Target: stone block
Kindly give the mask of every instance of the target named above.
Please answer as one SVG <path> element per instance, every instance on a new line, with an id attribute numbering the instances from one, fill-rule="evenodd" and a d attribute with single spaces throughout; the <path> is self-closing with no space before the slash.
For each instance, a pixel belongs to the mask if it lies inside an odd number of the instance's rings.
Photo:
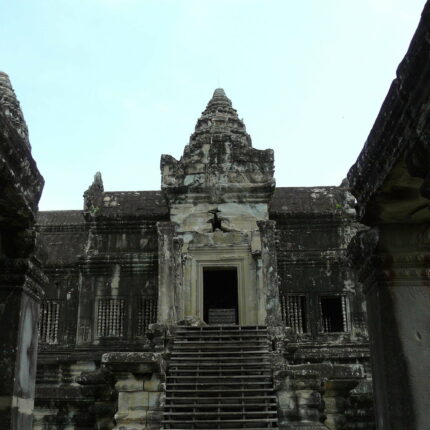
<path id="1" fill-rule="evenodd" d="M 134 377 L 131 373 L 127 379 L 120 379 L 115 385 L 116 390 L 120 392 L 124 392 L 129 391 L 129 392 L 136 391 L 143 391 L 143 379 Z"/>
<path id="2" fill-rule="evenodd" d="M 157 392 L 161 391 L 160 388 L 160 386 L 161 382 L 159 378 L 156 374 L 152 374 L 151 379 L 147 380 L 144 381 L 143 385 L 143 389 L 148 392 Z"/>
<path id="3" fill-rule="evenodd" d="M 142 411 L 148 409 L 149 399 L 148 393 L 141 391 L 137 392 L 120 392 L 118 395 L 118 412 L 124 413 L 124 411 L 130 412 L 131 411 Z"/>
<path id="4" fill-rule="evenodd" d="M 157 392 L 153 391 L 155 392 L 148 392 L 148 406 L 150 409 L 157 408 L 161 407 L 161 397 L 162 393 L 161 392 Z"/>

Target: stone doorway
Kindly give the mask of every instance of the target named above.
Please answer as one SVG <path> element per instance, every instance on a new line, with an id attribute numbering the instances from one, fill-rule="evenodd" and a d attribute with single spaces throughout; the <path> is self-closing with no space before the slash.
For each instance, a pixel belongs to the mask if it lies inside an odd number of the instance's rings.
<path id="1" fill-rule="evenodd" d="M 238 275 L 236 267 L 203 267 L 203 311 L 204 321 L 209 324 L 238 324 L 238 317 L 239 313 L 238 304 Z"/>

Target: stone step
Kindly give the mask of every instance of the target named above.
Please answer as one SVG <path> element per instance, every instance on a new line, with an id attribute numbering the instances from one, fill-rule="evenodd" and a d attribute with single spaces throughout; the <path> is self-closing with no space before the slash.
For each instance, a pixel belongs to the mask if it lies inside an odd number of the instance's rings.
<path id="1" fill-rule="evenodd" d="M 209 380 L 232 380 L 243 379 L 247 380 L 254 379 L 263 379 L 267 380 L 268 378 L 271 383 L 271 376 L 259 375 L 238 375 L 222 376 L 216 375 L 212 376 L 208 375 L 183 376 L 178 376 L 168 375 L 167 380 L 177 379 L 181 380 L 185 379 L 198 380 L 202 379 Z"/>
<path id="2" fill-rule="evenodd" d="M 264 416 L 265 418 L 269 418 L 277 413 L 277 411 L 246 411 L 242 412 L 232 411 L 217 411 L 209 412 L 204 411 L 200 412 L 193 412 L 193 417 L 208 417 L 212 416 L 227 417 L 242 417 L 242 419 L 246 419 L 244 416 L 248 415 L 252 417 L 256 417 L 258 415 Z M 164 415 L 168 415 L 170 417 L 180 417 L 185 416 L 190 417 L 190 412 L 165 412 Z"/>
<path id="3" fill-rule="evenodd" d="M 242 349 L 246 350 L 253 349 L 263 349 L 267 350 L 270 346 L 267 342 L 263 342 L 259 343 L 255 342 L 251 343 L 251 342 L 244 343 L 236 342 L 201 342 L 193 344 L 189 342 L 185 342 L 181 344 L 174 344 L 173 348 L 175 352 L 176 351 L 182 351 L 209 350 L 216 350 L 220 349 L 225 350 L 233 350 Z"/>
<path id="4" fill-rule="evenodd" d="M 219 337 L 221 338 L 225 337 L 235 339 L 242 337 L 246 339 L 253 338 L 258 338 L 260 339 L 267 338 L 267 334 L 263 332 L 259 332 L 245 331 L 237 332 L 233 331 L 229 332 L 223 331 L 217 332 L 180 332 L 175 334 L 176 339 L 181 340 L 185 338 L 199 338 L 199 337 L 203 338 L 207 337 L 208 338 L 215 338 Z"/>
<path id="5" fill-rule="evenodd" d="M 266 327 L 242 327 L 241 326 L 221 326 L 191 327 L 182 328 L 177 331 L 168 365 L 163 426 L 165 430 L 178 429 L 186 430 L 193 429 L 277 429 L 277 407 L 271 372 L 270 344 Z"/>
<path id="6" fill-rule="evenodd" d="M 244 350 L 234 351 L 227 351 L 223 349 L 219 351 L 215 350 L 207 351 L 178 351 L 174 350 L 171 354 L 171 358 L 174 358 L 188 356 L 199 357 L 200 355 L 207 356 L 223 355 L 228 356 L 233 356 L 244 355 L 242 356 L 250 355 L 254 356 L 255 354 L 259 355 L 269 353 L 269 350 L 266 348 L 262 348 L 260 349 L 250 350 L 242 351 Z"/>
<path id="7" fill-rule="evenodd" d="M 227 393 L 225 389 L 216 389 L 198 390 L 200 391 L 194 390 L 190 390 L 175 388 L 176 389 L 171 389 L 170 388 L 169 393 L 173 394 L 178 393 L 214 393 L 218 392 L 223 393 L 228 397 L 229 394 L 234 393 L 252 393 L 256 392 L 261 393 L 266 393 L 268 390 L 262 388 L 258 388 L 234 389 L 229 389 Z"/>
<path id="8" fill-rule="evenodd" d="M 215 397 L 216 396 L 197 396 L 183 397 L 177 398 L 179 397 L 173 397 L 168 394 L 166 397 L 166 401 L 171 401 L 178 400 L 185 401 L 183 400 L 192 401 L 209 401 L 213 402 L 214 400 L 221 401 L 229 402 L 233 401 L 242 402 L 250 400 L 255 401 L 259 399 L 266 401 L 268 400 L 275 401 L 277 397 L 273 394 L 269 394 L 265 393 L 262 395 L 252 395 L 244 397 L 240 396 L 223 397 L 219 396 Z"/>
<path id="9" fill-rule="evenodd" d="M 212 403 L 208 404 L 200 403 L 185 404 L 173 405 L 165 405 L 165 409 L 240 409 L 247 408 L 245 409 L 260 408 L 276 408 L 276 403 L 274 399 L 271 403 L 238 403 Z"/>
<path id="10" fill-rule="evenodd" d="M 167 375 L 172 376 L 175 374 L 192 373 L 192 374 L 205 372 L 203 374 L 220 373 L 237 374 L 239 369 L 224 369 L 222 366 L 218 369 L 207 369 L 201 370 L 197 368 L 181 369 L 171 370 L 167 372 Z M 244 369 L 239 372 L 242 374 L 253 373 L 257 375 L 263 375 L 264 374 L 271 375 L 271 372 L 269 368 L 261 370 L 262 369 L 251 369 L 247 368 L 249 369 Z"/>
<path id="11" fill-rule="evenodd" d="M 260 362 L 255 363 L 255 362 L 248 363 L 238 362 L 234 362 L 217 364 L 207 361 L 201 362 L 197 364 L 192 362 L 188 361 L 180 361 L 177 363 L 171 363 L 171 367 L 181 367 L 181 368 L 185 367 L 195 369 L 201 366 L 206 367 L 210 367 L 215 370 L 214 367 L 223 368 L 227 369 L 232 367 L 236 368 L 238 367 L 245 368 L 248 370 L 252 369 L 259 370 L 266 370 L 264 371 L 270 370 L 270 361 Z"/>
<path id="12" fill-rule="evenodd" d="M 270 343 L 266 336 L 261 336 L 254 340 L 246 339 L 243 341 L 239 342 L 235 339 L 228 341 L 222 339 L 213 341 L 207 341 L 189 340 L 181 338 L 177 338 L 172 342 L 176 345 L 196 345 L 201 344 L 205 345 L 209 344 L 220 345 L 227 345 L 231 344 L 234 345 L 238 343 L 251 343 L 249 344 L 257 343 L 261 343 L 268 344 Z"/>
<path id="13" fill-rule="evenodd" d="M 234 325 L 212 324 L 208 326 L 179 326 L 176 332 L 189 331 L 210 331 L 225 330 L 232 331 L 230 330 L 241 331 L 245 331 L 249 330 L 258 331 L 267 331 L 267 326 L 241 325 Z"/>
<path id="14" fill-rule="evenodd" d="M 232 356 L 224 355 L 217 357 L 202 357 L 198 360 L 214 360 L 212 359 L 218 360 L 222 359 L 231 360 L 235 359 L 236 360 L 250 359 L 259 360 L 264 359 L 268 361 L 269 359 L 268 354 L 254 352 L 249 354 L 243 352 L 244 357 L 238 357 L 238 353 L 233 353 Z M 172 361 L 179 360 L 194 360 L 192 355 L 188 356 L 188 353 L 184 358 L 183 354 L 178 354 L 176 355 L 172 355 L 171 358 Z"/>
<path id="15" fill-rule="evenodd" d="M 209 383 L 205 382 L 199 382 L 195 381 L 190 383 L 184 382 L 180 382 L 178 383 L 174 382 L 170 382 L 166 385 L 166 389 L 173 390 L 177 387 L 195 387 L 196 391 L 198 389 L 203 390 L 203 388 L 206 390 L 212 389 L 212 387 L 223 386 L 227 387 L 232 386 L 241 388 L 241 386 L 252 387 L 267 386 L 271 387 L 273 385 L 271 381 L 251 382 L 242 383 L 235 381 L 230 382 L 220 381 L 214 381 Z"/>
<path id="16" fill-rule="evenodd" d="M 178 423 L 176 424 L 182 423 L 187 424 L 210 423 L 215 423 L 219 422 L 226 423 L 228 422 L 233 423 L 257 423 L 255 422 L 262 423 L 277 422 L 277 418 L 261 418 L 239 419 L 212 419 L 208 420 L 200 419 L 196 419 L 190 418 L 192 419 L 185 419 L 181 420 L 179 419 L 175 420 L 171 419 L 167 420 L 162 420 L 162 424 L 171 424 Z M 189 416 L 189 414 L 186 415 Z"/>
<path id="17" fill-rule="evenodd" d="M 279 430 L 279 428 L 270 426 L 270 427 L 239 427 L 235 426 L 237 427 L 222 427 L 221 428 L 230 430 L 241 430 L 245 429 L 248 430 L 266 430 L 270 428 L 270 430 Z M 219 430 L 220 428 L 220 427 L 204 427 L 204 430 Z M 185 430 L 179 427 L 169 427 L 169 430 Z M 191 427 L 187 427 L 188 430 Z"/>

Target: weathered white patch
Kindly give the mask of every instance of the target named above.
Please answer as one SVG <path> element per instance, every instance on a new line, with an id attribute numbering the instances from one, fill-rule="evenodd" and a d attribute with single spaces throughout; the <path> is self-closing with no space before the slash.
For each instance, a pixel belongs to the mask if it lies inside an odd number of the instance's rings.
<path id="1" fill-rule="evenodd" d="M 33 413 L 34 405 L 34 398 L 23 398 L 15 396 L 9 396 L 0 396 L 0 410 L 4 409 L 13 408 L 17 408 L 19 413 L 27 415 L 31 415 Z"/>
<path id="2" fill-rule="evenodd" d="M 111 295 L 114 296 L 118 296 L 120 279 L 120 266 L 119 264 L 115 264 L 113 274 L 111 280 Z"/>
<path id="3" fill-rule="evenodd" d="M 344 280 L 344 291 L 347 292 L 355 293 L 355 285 L 353 281 L 349 279 L 345 279 L 347 280 Z"/>
<path id="4" fill-rule="evenodd" d="M 28 306 L 25 313 L 21 333 L 21 339 L 19 355 L 19 370 L 18 377 L 19 383 L 21 387 L 24 391 L 28 390 L 32 381 L 30 379 L 30 368 L 32 356 L 31 351 L 33 334 L 33 319 L 32 308 Z"/>

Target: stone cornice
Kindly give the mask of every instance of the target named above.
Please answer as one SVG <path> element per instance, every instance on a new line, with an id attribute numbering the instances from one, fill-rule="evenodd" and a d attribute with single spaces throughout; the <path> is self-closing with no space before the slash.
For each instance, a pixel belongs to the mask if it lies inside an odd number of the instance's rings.
<path id="1" fill-rule="evenodd" d="M 21 288 L 29 295 L 36 300 L 40 300 L 44 295 L 43 289 L 42 287 L 48 284 L 48 277 L 42 272 L 39 261 L 34 258 L 29 259 L 23 258 L 17 258 L 13 259 L 3 258 L 0 261 L 0 288 Z"/>
<path id="2" fill-rule="evenodd" d="M 428 54 L 430 47 L 430 4 L 426 4 L 420 23 L 405 57 L 398 67 L 396 78 L 393 82 L 363 149 L 356 162 L 349 171 L 348 176 L 352 194 L 356 197 L 358 204 L 358 212 L 360 219 L 367 223 L 372 223 L 371 219 L 378 215 L 373 201 L 381 190 L 388 176 L 398 162 L 406 157 L 410 176 L 424 177 L 428 175 L 430 155 L 428 150 L 419 150 L 420 145 L 429 146 L 427 137 L 430 124 L 429 112 L 430 108 L 430 63 Z M 419 168 L 414 169 L 411 157 L 413 153 L 425 154 L 426 172 Z"/>

